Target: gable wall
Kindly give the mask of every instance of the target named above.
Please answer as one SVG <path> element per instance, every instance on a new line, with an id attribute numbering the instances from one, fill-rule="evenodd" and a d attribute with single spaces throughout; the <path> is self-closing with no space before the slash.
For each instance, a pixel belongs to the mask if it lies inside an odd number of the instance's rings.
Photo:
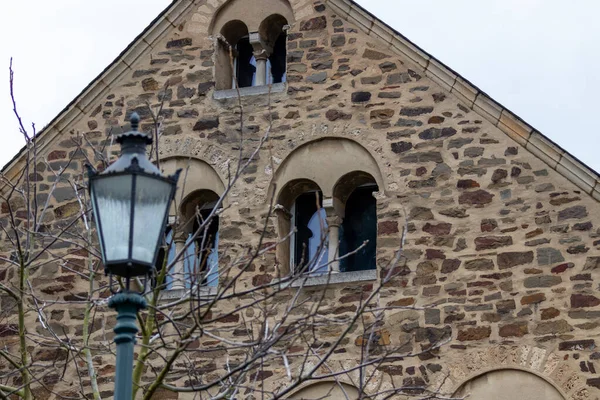
<path id="1" fill-rule="evenodd" d="M 447 389 L 458 388 L 468 377 L 499 364 L 503 350 L 514 356 L 502 365 L 516 365 L 544 376 L 568 396 L 597 396 L 593 368 L 595 354 L 572 341 L 589 340 L 599 333 L 596 320 L 600 301 L 594 294 L 598 281 L 595 270 L 600 266 L 600 209 L 598 203 L 441 87 L 428 79 L 418 65 L 393 54 L 319 3 L 292 1 L 296 19 L 289 32 L 287 89 L 281 93 L 244 97 L 244 158 L 250 155 L 273 119 L 270 138 L 226 200 L 227 208 L 221 219 L 220 243 L 231 259 L 257 245 L 278 168 L 300 145 L 324 138 L 342 138 L 361 145 L 377 163 L 383 184 L 378 194 L 378 262 L 381 275 L 399 247 L 403 226 L 408 230 L 400 268 L 403 272 L 383 291 L 382 302 L 399 306 L 435 306 L 425 311 L 389 310 L 386 326 L 392 343 L 401 343 L 416 332 L 418 340 L 409 346 L 416 349 L 451 325 L 454 341 L 435 354 L 400 362 L 403 368 L 382 368 L 381 377 L 389 386 L 391 379 L 440 381 L 444 373 L 451 373 Z M 210 17 L 220 4 L 214 1 L 195 6 L 173 23 L 174 27 L 148 52 L 141 55 L 125 76 L 80 120 L 43 150 L 52 168 L 66 166 L 66 160 L 77 147 L 72 140 L 82 133 L 92 145 L 102 146 L 105 135 L 125 130 L 125 120 L 133 110 L 142 115 L 142 128 L 149 132 L 152 128 L 146 102 L 155 105 L 165 98 L 163 132 L 160 142 L 161 157 L 195 157 L 211 165 L 225 183 L 229 162 L 234 166 L 239 153 L 240 132 L 237 99 L 213 100 L 214 40 L 207 35 Z M 85 283 L 57 266 L 38 270 L 33 277 L 41 293 L 71 299 L 75 293 L 85 292 Z M 327 313 L 339 315 L 355 310 L 364 292 L 371 291 L 373 282 L 338 285 L 329 290 Z M 47 224 L 58 227 L 78 212 L 72 190 L 61 182 L 53 192 Z M 258 285 L 275 278 L 275 252 L 258 261 L 256 271 L 244 279 L 248 285 Z M 77 313 L 58 313 L 55 323 L 76 335 Z M 353 337 L 337 360 L 350 363 L 360 350 Z M 82 157 L 67 165 L 71 177 L 82 176 Z M 268 226 L 267 241 L 277 241 L 276 221 L 273 217 Z M 48 184 L 40 189 L 40 204 L 52 187 Z M 282 371 L 273 365 L 273 386 Z M 49 182 L 52 173 L 45 171 L 39 182 Z M 469 366 L 459 361 L 470 357 L 474 360 Z M 335 166 L 322 173 L 336 175 Z M 68 258 L 76 264 L 77 255 Z"/>

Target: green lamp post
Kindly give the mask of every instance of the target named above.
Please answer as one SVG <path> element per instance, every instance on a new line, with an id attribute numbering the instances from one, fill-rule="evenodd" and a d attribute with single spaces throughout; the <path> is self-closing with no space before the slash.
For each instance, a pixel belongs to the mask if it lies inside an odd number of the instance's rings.
<path id="1" fill-rule="evenodd" d="M 130 289 L 130 281 L 137 277 L 143 278 L 145 283 L 153 271 L 169 212 L 169 208 L 175 193 L 179 172 L 167 177 L 162 176 L 159 169 L 149 161 L 146 155 L 146 146 L 152 142 L 151 137 L 138 131 L 140 117 L 135 112 L 130 117 L 131 131 L 118 136 L 116 140 L 121 146 L 121 154 L 118 160 L 100 174 L 89 167 L 89 187 L 105 271 L 110 278 L 110 288 L 114 295 L 109 300 L 109 306 L 117 311 L 117 321 L 114 331 L 117 350 L 115 388 L 114 399 L 119 400 L 132 400 L 132 379 L 135 336 L 138 330 L 136 323 L 136 313 L 146 307 L 146 301 L 142 294 Z M 125 289 L 118 292 L 113 291 L 113 276 L 123 278 Z"/>

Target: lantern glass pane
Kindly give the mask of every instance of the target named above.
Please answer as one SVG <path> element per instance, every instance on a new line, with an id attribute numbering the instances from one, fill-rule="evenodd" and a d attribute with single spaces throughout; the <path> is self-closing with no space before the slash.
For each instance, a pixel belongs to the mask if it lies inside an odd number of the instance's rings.
<path id="1" fill-rule="evenodd" d="M 92 186 L 92 199 L 95 199 L 95 209 L 96 217 L 101 227 L 101 234 L 103 238 L 103 248 L 107 262 L 129 259 L 129 225 L 131 222 L 132 175 L 118 175 L 116 176 L 105 176 L 95 180 Z"/>
<path id="2" fill-rule="evenodd" d="M 155 255 L 158 249 L 159 239 L 163 232 L 165 219 L 171 198 L 172 184 L 166 181 L 146 176 L 138 175 L 136 183 L 134 220 L 133 244 L 132 259 L 147 263 L 153 263 Z"/>

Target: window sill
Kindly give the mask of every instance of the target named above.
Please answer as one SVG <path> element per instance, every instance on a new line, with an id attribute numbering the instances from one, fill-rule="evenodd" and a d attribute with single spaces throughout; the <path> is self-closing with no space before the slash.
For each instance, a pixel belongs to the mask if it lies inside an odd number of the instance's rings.
<path id="1" fill-rule="evenodd" d="M 172 289 L 170 290 L 165 290 L 161 292 L 159 301 L 180 300 L 191 290 L 187 289 Z M 200 298 L 209 298 L 215 296 L 217 293 L 217 287 L 200 287 Z M 197 295 L 197 290 L 195 290 L 193 295 Z"/>
<path id="2" fill-rule="evenodd" d="M 368 281 L 373 281 L 377 280 L 377 270 L 375 269 L 369 270 L 326 274 L 315 276 L 311 276 L 305 279 L 301 277 L 295 280 L 289 284 L 289 287 L 297 288 L 298 287 L 307 287 L 327 285 Z"/>
<path id="3" fill-rule="evenodd" d="M 286 83 L 277 83 L 272 85 L 269 87 L 268 85 L 239 88 L 239 94 L 241 97 L 261 95 L 265 95 L 269 93 L 280 93 L 286 91 Z M 238 97 L 238 89 L 229 89 L 227 90 L 215 90 L 213 96 L 215 100 L 220 100 L 236 98 Z"/>
<path id="4" fill-rule="evenodd" d="M 310 287 L 358 282 L 373 281 L 377 280 L 377 269 L 368 270 L 327 274 L 306 277 L 299 277 L 290 282 L 282 286 L 286 287 L 298 288 L 301 287 Z M 183 298 L 190 289 L 174 289 L 162 291 L 160 295 L 160 302 L 179 300 Z M 200 298 L 209 298 L 214 297 L 217 293 L 217 287 L 200 287 Z"/>

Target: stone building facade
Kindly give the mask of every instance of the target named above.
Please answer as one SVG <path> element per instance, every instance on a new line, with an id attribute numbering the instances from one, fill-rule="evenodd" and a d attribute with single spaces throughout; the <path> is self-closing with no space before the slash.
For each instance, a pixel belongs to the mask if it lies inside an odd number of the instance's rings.
<path id="1" fill-rule="evenodd" d="M 243 139 L 242 159 L 247 159 L 268 130 L 269 137 L 224 201 L 219 221 L 217 250 L 239 255 L 260 243 L 262 222 L 272 199 L 282 207 L 267 223 L 267 240 L 272 243 L 285 236 L 294 223 L 289 214 L 300 194 L 320 190 L 330 234 L 329 256 L 343 220 L 350 213 L 346 203 L 357 188 L 370 187 L 376 206 L 375 269 L 333 265 L 327 305 L 334 316 L 355 310 L 362 297 L 350 295 L 368 289 L 386 274 L 385 266 L 395 257 L 405 234 L 399 274 L 381 293 L 387 305 L 427 307 L 423 313 L 415 310 L 390 311 L 384 324 L 392 342 L 417 331 L 414 345 L 449 328 L 452 338 L 435 356 L 400 360 L 380 370 L 383 384 L 422 382 L 442 388 L 444 393 L 494 399 L 599 399 L 600 389 L 595 342 L 599 333 L 600 299 L 596 269 L 600 267 L 600 187 L 598 175 L 468 82 L 350 0 L 177 0 L 38 136 L 39 155 L 48 162 L 33 179 L 39 183 L 38 202 L 50 204 L 44 223 L 58 227 L 81 210 L 73 190 L 50 169 L 73 177 L 82 176 L 84 156 L 71 159 L 82 138 L 98 147 L 127 127 L 127 118 L 135 110 L 142 118 L 142 130 L 151 131 L 154 125 L 146 104 L 164 103 L 159 151 L 163 169 L 188 168 L 188 179 L 178 196 L 192 202 L 203 193 L 222 194 Z M 75 302 L 86 293 L 85 283 L 63 267 L 50 265 L 32 271 L 31 280 L 40 293 L 74 305 L 51 311 L 52 322 L 71 335 L 80 335 L 81 312 Z M 278 246 L 247 279 L 247 285 L 260 285 L 276 279 L 272 264 L 291 273 L 295 251 L 289 243 Z M 229 64 L 229 45 L 244 40 L 250 48 L 254 76 L 239 90 L 231 87 L 233 76 L 247 73 L 238 63 Z M 27 161 L 19 154 L 4 168 L 3 175 L 16 180 Z M 274 81 L 278 43 L 285 36 L 285 75 Z M 100 382 L 103 391 L 111 390 L 109 359 L 98 359 Z M 323 394 L 322 383 L 304 385 L 297 397 L 316 398 Z M 82 264 L 86 256 L 63 245 L 65 263 Z M 361 345 L 352 339 L 339 359 L 346 362 L 357 356 Z M 17 338 L 10 325 L 4 325 L 0 341 L 11 346 Z M 31 349 L 32 357 L 41 363 L 52 361 L 52 351 Z M 59 394 L 72 390 L 63 380 L 48 383 Z M 271 385 L 278 385 L 284 370 L 273 365 Z M 0 269 L 2 280 L 15 279 L 5 264 Z M 39 323 L 29 315 L 30 330 L 35 332 Z M 3 254 L 10 255 L 10 245 L 4 236 Z M 6 311 L 11 300 L 3 295 L 1 305 Z M 242 129 L 240 123 L 239 102 L 244 108 Z M 239 44 L 236 60 L 244 62 Z M 91 334 L 92 340 L 103 333 L 99 330 Z M 319 288 L 319 277 L 309 283 Z M 345 382 L 351 394 L 352 381 Z"/>

